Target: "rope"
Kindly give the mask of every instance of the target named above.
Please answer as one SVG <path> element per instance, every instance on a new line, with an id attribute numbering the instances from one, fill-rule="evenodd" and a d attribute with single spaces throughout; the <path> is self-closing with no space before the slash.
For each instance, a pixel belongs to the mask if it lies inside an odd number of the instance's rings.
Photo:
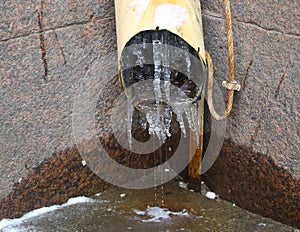
<path id="1" fill-rule="evenodd" d="M 208 88 L 207 92 L 208 100 L 207 98 L 209 108 L 212 116 L 217 120 L 219 121 L 224 120 L 230 115 L 232 108 L 233 102 L 234 90 L 238 90 L 240 89 L 240 85 L 234 80 L 234 53 L 233 42 L 232 23 L 231 19 L 230 0 L 224 0 L 224 5 L 226 17 L 226 27 L 228 39 L 228 53 L 229 75 L 229 83 L 223 83 L 223 86 L 227 88 L 228 90 L 228 102 L 226 108 L 225 115 L 221 116 L 217 113 L 214 107 L 212 94 L 213 90 L 213 81 L 214 69 L 212 60 L 210 55 L 207 50 L 206 52 L 206 56 L 208 67 Z"/>

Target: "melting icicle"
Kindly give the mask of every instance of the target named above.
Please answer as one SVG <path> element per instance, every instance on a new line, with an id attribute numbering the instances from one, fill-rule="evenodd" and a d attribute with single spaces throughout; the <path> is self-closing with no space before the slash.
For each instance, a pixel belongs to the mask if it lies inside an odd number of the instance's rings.
<path id="1" fill-rule="evenodd" d="M 165 132 L 169 138 L 170 137 L 171 137 L 170 129 L 172 118 L 172 111 L 170 106 L 171 100 L 170 91 L 171 93 L 171 84 L 170 80 L 171 72 L 169 66 L 169 53 L 168 48 L 166 45 L 162 54 L 162 65 L 164 66 L 163 73 L 164 85 L 165 101 L 167 104 L 164 113 L 163 118 L 166 129 L 165 128 Z"/>
<path id="2" fill-rule="evenodd" d="M 132 136 L 131 132 L 132 126 L 132 119 L 134 110 L 134 106 L 133 105 L 130 101 L 131 100 L 127 99 L 127 128 L 128 142 L 130 150 L 132 147 Z"/>
<path id="3" fill-rule="evenodd" d="M 137 58 L 136 65 L 137 65 L 142 68 L 143 68 L 145 61 L 145 59 L 143 55 L 141 50 L 134 50 L 133 54 L 137 56 Z"/>
<path id="4" fill-rule="evenodd" d="M 171 127 L 172 115 L 173 114 L 171 108 L 168 106 L 165 110 L 163 117 L 164 121 L 165 129 L 165 131 L 168 137 L 171 137 L 170 128 Z"/>
<path id="5" fill-rule="evenodd" d="M 161 122 L 161 117 L 158 113 L 157 115 L 157 111 L 150 111 L 150 113 L 147 113 L 146 116 L 149 126 L 149 134 L 152 135 L 156 135 L 162 143 L 163 142 L 164 142 L 166 138 L 166 132 L 165 134 L 166 128 L 164 124 L 162 120 Z"/>
<path id="6" fill-rule="evenodd" d="M 178 70 L 183 67 L 185 70 L 184 75 L 190 79 L 192 74 L 191 68 L 192 64 L 189 52 L 188 53 L 189 47 L 183 44 L 181 50 L 171 51 L 169 46 L 165 46 L 165 39 L 162 35 L 160 39 L 156 38 L 152 40 L 154 72 L 152 77 L 153 79 L 153 84 L 148 91 L 149 92 L 154 93 L 154 102 L 150 105 L 141 105 L 140 107 L 144 112 L 146 117 L 145 118 L 141 125 L 145 130 L 148 125 L 148 131 L 150 135 L 156 135 L 160 142 L 165 142 L 166 138 L 171 136 L 171 124 L 173 113 L 175 113 L 182 132 L 186 137 L 187 131 L 186 125 L 195 132 L 197 144 L 199 141 L 199 135 L 198 108 L 197 104 L 192 103 L 192 100 L 186 96 L 192 94 L 192 92 L 189 88 L 190 83 L 185 82 L 183 86 L 185 86 L 183 90 L 177 93 L 172 91 L 175 87 L 171 83 L 171 74 L 175 85 L 180 85 L 181 79 L 179 71 L 171 71 L 169 67 L 170 59 L 173 59 L 172 64 L 173 66 L 175 58 L 175 66 L 179 68 Z M 145 66 L 145 59 L 143 51 L 148 48 L 147 41 L 144 37 L 142 40 L 141 48 L 133 51 L 133 53 L 136 57 L 134 61 L 136 65 L 142 68 Z M 128 141 L 130 148 L 132 144 L 131 128 L 133 111 L 134 107 L 128 100 L 128 113 L 127 117 L 128 125 L 127 124 Z M 139 73 L 136 78 L 139 80 L 143 80 L 148 78 L 147 76 L 143 76 Z M 184 122 L 186 118 L 187 123 Z"/>
<path id="7" fill-rule="evenodd" d="M 164 141 L 165 139 L 163 130 L 165 129 L 163 124 L 161 123 L 160 106 L 162 99 L 162 95 L 161 88 L 160 84 L 161 84 L 160 78 L 161 78 L 162 69 L 161 65 L 162 61 L 161 41 L 159 40 L 153 40 L 153 51 L 154 71 L 154 78 L 153 82 L 155 98 L 156 103 L 155 101 L 156 112 L 154 112 L 155 126 L 154 130 L 160 141 Z"/>
<path id="8" fill-rule="evenodd" d="M 162 59 L 161 54 L 161 41 L 158 40 L 154 40 L 153 43 L 153 52 L 154 70 L 154 83 L 153 81 L 154 87 L 154 91 L 155 95 L 156 103 L 157 108 L 159 108 L 158 106 L 160 102 L 162 96 L 161 93 L 160 85 L 161 71 L 162 73 L 161 64 Z"/>
<path id="9" fill-rule="evenodd" d="M 146 42 L 147 42 L 146 38 L 143 38 L 143 49 L 146 49 Z"/>
<path id="10" fill-rule="evenodd" d="M 186 61 L 187 63 L 187 68 L 188 78 L 190 78 L 191 74 L 190 76 L 191 70 L 191 64 L 189 56 Z"/>
<path id="11" fill-rule="evenodd" d="M 174 110 L 177 116 L 177 120 L 180 126 L 182 132 L 186 137 L 186 132 L 184 123 L 183 118 L 183 109 L 179 107 L 180 108 L 175 108 Z"/>
<path id="12" fill-rule="evenodd" d="M 191 63 L 190 56 L 188 52 L 186 52 L 185 55 L 185 59 L 187 67 L 187 77 L 190 78 L 191 76 Z"/>
<path id="13" fill-rule="evenodd" d="M 199 139 L 200 133 L 199 129 L 200 129 L 199 119 L 198 110 L 198 106 L 195 104 L 193 104 L 191 108 L 192 114 L 192 118 L 191 122 L 190 127 L 193 131 L 195 131 L 196 136 L 195 138 L 197 142 L 197 148 L 199 145 Z"/>

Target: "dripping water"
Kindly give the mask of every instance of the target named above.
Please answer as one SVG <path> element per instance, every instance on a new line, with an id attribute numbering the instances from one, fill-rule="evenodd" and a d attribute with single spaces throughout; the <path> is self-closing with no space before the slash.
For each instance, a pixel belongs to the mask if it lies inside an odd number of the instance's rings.
<path id="1" fill-rule="evenodd" d="M 154 39 L 156 40 L 153 40 L 153 52 L 154 70 L 154 74 L 153 85 L 154 89 L 156 110 L 152 113 L 155 115 L 154 118 L 155 122 L 151 126 L 151 120 L 150 123 L 148 122 L 152 131 L 153 132 L 149 132 L 153 134 L 155 133 L 160 141 L 165 139 L 164 135 L 166 133 L 162 133 L 162 129 L 165 130 L 165 128 L 162 128 L 163 124 L 160 119 L 160 103 L 162 100 L 162 96 L 160 82 L 162 69 L 161 68 L 161 55 L 160 46 L 163 42 L 159 40 Z M 158 182 L 157 184 L 158 173 L 161 171 L 159 166 L 158 169 L 154 169 L 154 182 L 155 190 L 154 188 L 155 196 L 155 202 L 157 202 L 157 188 Z M 161 149 L 159 149 L 160 155 L 161 157 Z M 149 113 L 147 117 L 150 117 Z"/>
<path id="2" fill-rule="evenodd" d="M 132 145 L 132 137 L 131 133 L 132 125 L 132 115 L 135 106 L 145 114 L 145 120 L 143 128 L 147 127 L 149 135 L 153 136 L 159 144 L 163 144 L 167 139 L 171 137 L 171 122 L 174 114 L 181 130 L 185 137 L 190 129 L 195 132 L 193 139 L 199 143 L 199 135 L 198 106 L 193 99 L 201 87 L 193 86 L 191 77 L 193 74 L 194 61 L 192 62 L 190 54 L 191 50 L 188 44 L 181 42 L 176 37 L 175 41 L 179 44 L 180 49 L 174 51 L 170 51 L 168 46 L 162 46 L 170 43 L 169 34 L 162 32 L 162 33 L 155 31 L 150 35 L 143 36 L 135 38 L 138 39 L 131 44 L 140 44 L 141 46 L 134 49 L 130 54 L 124 57 L 132 57 L 137 68 L 131 70 L 132 77 L 124 81 L 127 86 L 141 80 L 148 80 L 152 81 L 152 89 L 146 90 L 153 93 L 154 98 L 146 104 L 144 103 L 133 106 L 132 101 L 128 100 L 127 113 L 127 123 L 128 143 L 130 148 Z M 163 170 L 158 166 L 153 175 L 154 186 L 161 186 L 161 205 L 164 205 L 164 191 L 162 183 L 164 183 L 163 178 Z M 153 65 L 150 66 L 145 63 L 149 48 L 152 49 L 152 57 Z M 163 155 L 168 153 L 168 147 L 165 151 L 160 148 L 159 151 L 160 164 L 163 160 Z M 178 70 L 169 68 L 170 60 L 174 63 L 178 64 Z M 155 187 L 155 203 L 158 196 L 157 187 Z M 174 93 L 174 86 L 182 90 Z M 134 92 L 142 92 L 145 90 L 134 89 Z M 179 69 L 183 67 L 184 72 Z M 157 150 L 156 146 L 153 150 Z"/>

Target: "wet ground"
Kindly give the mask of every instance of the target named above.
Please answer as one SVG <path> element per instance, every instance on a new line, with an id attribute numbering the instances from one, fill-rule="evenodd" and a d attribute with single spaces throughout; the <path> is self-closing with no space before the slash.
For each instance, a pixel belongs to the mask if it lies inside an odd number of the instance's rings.
<path id="1" fill-rule="evenodd" d="M 156 232 L 160 231 L 164 232 L 183 231 L 214 231 L 218 232 L 225 231 L 239 231 L 300 232 L 298 230 L 241 209 L 232 203 L 220 200 L 212 200 L 200 194 L 179 187 L 179 181 L 172 181 L 161 188 L 141 190 L 131 190 L 119 188 L 112 189 L 92 197 L 95 201 L 92 202 L 80 203 L 59 208 L 53 211 L 25 220 L 20 223 L 15 223 L 10 226 L 3 227 L 1 231 L 5 232 L 14 231 L 20 231 L 25 232 L 29 231 L 54 232 L 52 231 L 92 232 L 103 231 L 107 232 L 130 231 Z"/>

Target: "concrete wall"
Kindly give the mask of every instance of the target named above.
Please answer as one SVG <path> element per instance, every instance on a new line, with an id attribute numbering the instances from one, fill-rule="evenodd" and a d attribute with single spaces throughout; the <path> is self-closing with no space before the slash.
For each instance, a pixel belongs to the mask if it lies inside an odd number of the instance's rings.
<path id="1" fill-rule="evenodd" d="M 231 1 L 233 18 L 233 25 L 235 37 L 236 79 L 243 84 L 242 91 L 236 95 L 233 113 L 229 120 L 227 137 L 237 143 L 248 147 L 252 147 L 254 151 L 269 155 L 281 166 L 290 172 L 296 179 L 300 179 L 299 132 L 299 104 L 300 97 L 298 89 L 300 81 L 299 61 L 300 63 L 299 44 L 300 22 L 298 5 L 297 1 L 277 1 L 272 3 L 255 1 Z M 212 54 L 216 68 L 216 78 L 220 80 L 226 79 L 227 58 L 226 53 L 226 39 L 224 28 L 222 1 L 204 1 L 204 17 L 206 40 L 206 47 Z"/>
<path id="2" fill-rule="evenodd" d="M 113 1 L 106 0 L 94 1 L 60 1 L 27 1 L 13 0 L 0 3 L 0 124 L 0 196 L 1 206 L 0 217 L 13 217 L 34 208 L 49 204 L 62 202 L 71 195 L 90 194 L 108 186 L 80 163 L 81 159 L 76 148 L 72 130 L 72 108 L 77 84 L 95 62 L 105 55 L 115 51 L 116 43 Z M 216 163 L 205 177 L 208 184 L 227 199 L 237 201 L 241 206 L 296 226 L 295 220 L 299 215 L 299 180 L 300 176 L 299 137 L 300 32 L 299 2 L 295 0 L 283 1 L 249 1 L 231 0 L 235 40 L 236 77 L 243 85 L 242 91 L 236 94 L 232 115 L 228 122 L 226 140 L 223 150 Z M 210 1 L 202 1 L 205 41 L 206 47 L 211 53 L 216 69 L 216 79 L 220 82 L 227 77 L 226 35 L 222 1 Z M 276 192 L 275 196 L 247 197 L 258 196 L 269 192 Z M 276 217 L 279 211 L 286 212 L 283 217 Z M 276 200 L 282 207 L 273 207 Z M 22 207 L 17 204 L 20 200 L 24 203 Z M 68 181 L 72 186 L 65 186 Z"/>
<path id="3" fill-rule="evenodd" d="M 242 91 L 236 94 L 232 114 L 228 122 L 227 132 L 224 145 L 220 155 L 211 169 L 204 175 L 204 179 L 210 187 L 224 198 L 231 201 L 244 208 L 292 225 L 299 227 L 300 208 L 300 157 L 299 136 L 300 110 L 299 106 L 300 98 L 299 90 L 300 84 L 300 56 L 299 52 L 300 42 L 300 32 L 299 1 L 246 1 L 232 0 L 233 27 L 235 38 L 235 52 L 236 78 L 243 85 Z M 220 81 L 226 78 L 227 69 L 226 40 L 223 5 L 221 1 L 203 1 L 203 9 L 204 28 L 206 48 L 211 52 L 216 67 L 216 78 Z"/>
<path id="4" fill-rule="evenodd" d="M 88 70 L 95 60 L 108 53 L 115 51 L 116 47 L 116 42 L 114 16 L 114 8 L 111 1 L 24 1 L 15 0 L 1 2 L 0 7 L 0 99 L 0 160 L 1 164 L 0 173 L 0 197 L 2 201 L 0 217 L 19 215 L 19 211 L 25 212 L 34 207 L 38 207 L 58 201 L 64 201 L 67 195 L 78 195 L 83 194 L 78 186 L 79 179 L 85 180 L 90 187 L 85 192 L 93 191 L 93 183 L 88 180 L 82 169 L 81 161 L 78 151 L 69 150 L 75 143 L 72 131 L 72 116 L 73 100 L 76 93 L 75 87 Z M 64 188 L 63 175 L 72 183 L 77 182 L 66 189 L 64 194 L 59 194 L 58 189 Z M 38 194 L 37 189 L 41 189 L 44 184 L 48 183 L 43 194 Z M 47 190 L 55 195 L 52 202 L 47 194 Z M 92 173 L 87 171 L 87 176 L 94 178 Z M 17 201 L 21 201 L 22 209 L 19 209 Z M 40 195 L 39 203 L 35 203 Z M 56 169 L 59 165 L 63 165 Z"/>

